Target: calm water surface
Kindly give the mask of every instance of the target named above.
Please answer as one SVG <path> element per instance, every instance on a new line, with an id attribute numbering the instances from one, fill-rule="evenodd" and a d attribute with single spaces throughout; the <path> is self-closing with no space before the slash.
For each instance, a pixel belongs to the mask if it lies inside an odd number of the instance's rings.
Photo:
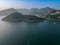
<path id="1" fill-rule="evenodd" d="M 51 21 L 45 20 L 43 22 L 37 23 L 28 23 L 24 22 L 14 23 L 10 23 L 1 21 L 1 19 L 5 16 L 1 16 L 3 17 L 0 17 L 0 45 L 60 45 L 60 22 L 55 21 Z"/>

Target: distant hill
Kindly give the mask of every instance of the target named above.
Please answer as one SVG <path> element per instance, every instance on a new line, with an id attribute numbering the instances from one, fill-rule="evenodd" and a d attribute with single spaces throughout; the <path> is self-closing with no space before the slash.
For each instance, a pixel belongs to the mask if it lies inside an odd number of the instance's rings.
<path id="1" fill-rule="evenodd" d="M 46 8 L 36 9 L 32 9 L 30 14 L 35 15 L 39 15 L 39 16 L 43 15 L 47 15 L 49 12 L 50 11 L 56 10 L 55 9 L 48 7 L 44 7 Z"/>
<path id="2" fill-rule="evenodd" d="M 33 15 L 39 15 L 40 13 L 40 9 L 36 8 L 32 8 L 30 11 L 30 14 Z"/>
<path id="3" fill-rule="evenodd" d="M 27 9 L 19 9 L 16 11 L 23 13 L 21 14 L 30 15 L 36 15 L 41 16 L 42 15 L 46 15 L 50 12 L 48 11 L 52 11 L 57 10 L 49 7 L 44 7 L 46 8 L 37 9 L 39 8 L 33 8 L 29 10 Z"/>
<path id="4" fill-rule="evenodd" d="M 30 14 L 30 10 L 26 9 L 17 9 L 15 10 L 23 14 L 24 15 L 29 15 Z"/>
<path id="5" fill-rule="evenodd" d="M 8 15 L 14 12 L 16 12 L 16 10 L 12 8 L 8 9 L 7 9 L 0 11 L 0 16 Z"/>
<path id="6" fill-rule="evenodd" d="M 44 7 L 46 8 L 37 9 L 39 8 L 33 8 L 29 10 L 27 9 L 14 9 L 12 8 L 0 11 L 0 15 L 4 16 L 2 15 L 8 15 L 12 13 L 17 11 L 18 12 L 23 14 L 24 15 L 36 15 L 41 16 L 42 15 L 46 15 L 50 12 L 47 11 L 51 10 L 50 11 L 56 10 L 55 9 L 48 7 Z"/>

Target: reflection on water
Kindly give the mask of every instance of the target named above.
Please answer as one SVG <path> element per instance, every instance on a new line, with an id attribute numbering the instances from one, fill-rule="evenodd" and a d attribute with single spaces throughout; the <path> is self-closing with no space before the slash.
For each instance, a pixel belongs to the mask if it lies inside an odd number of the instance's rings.
<path id="1" fill-rule="evenodd" d="M 46 20 L 42 22 L 38 23 L 28 23 L 24 22 L 16 23 L 12 23 L 4 22 L 0 20 L 0 45 L 60 45 L 60 23 L 56 21 L 53 20 L 49 21 L 51 20 Z M 3 17 L 0 18 L 1 20 Z"/>

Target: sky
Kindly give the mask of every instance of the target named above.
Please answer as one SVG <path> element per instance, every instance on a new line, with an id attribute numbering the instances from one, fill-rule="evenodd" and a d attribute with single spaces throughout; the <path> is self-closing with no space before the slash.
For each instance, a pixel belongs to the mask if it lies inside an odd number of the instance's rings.
<path id="1" fill-rule="evenodd" d="M 49 7 L 59 9 L 60 7 L 60 0 L 0 0 L 0 10 L 10 8 L 18 8 L 16 9 L 25 8 L 29 9 L 34 8 L 40 8 Z"/>

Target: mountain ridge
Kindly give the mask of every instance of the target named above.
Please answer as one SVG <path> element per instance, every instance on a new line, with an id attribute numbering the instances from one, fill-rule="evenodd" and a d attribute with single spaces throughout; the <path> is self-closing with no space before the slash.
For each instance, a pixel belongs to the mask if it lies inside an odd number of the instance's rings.
<path id="1" fill-rule="evenodd" d="M 33 8 L 29 10 L 27 9 L 16 9 L 12 8 L 0 11 L 0 15 L 3 16 L 4 15 L 8 15 L 12 13 L 17 11 L 18 12 L 22 13 L 24 15 L 39 15 L 37 16 L 48 14 L 48 11 L 51 10 L 55 10 L 55 9 L 48 7 L 44 7 L 46 8 L 37 9 L 39 8 Z"/>

